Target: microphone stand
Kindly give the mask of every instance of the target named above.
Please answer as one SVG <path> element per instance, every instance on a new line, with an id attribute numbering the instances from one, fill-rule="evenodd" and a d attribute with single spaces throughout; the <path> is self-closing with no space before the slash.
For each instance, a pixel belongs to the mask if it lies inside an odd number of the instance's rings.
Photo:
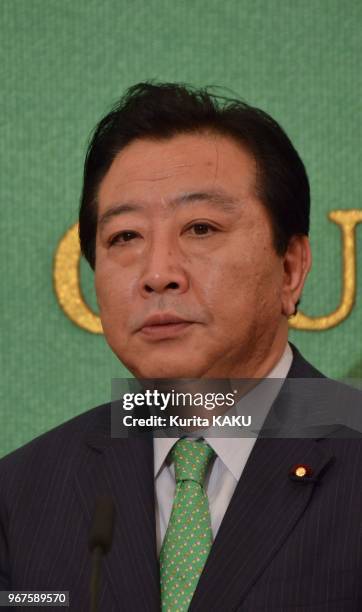
<path id="1" fill-rule="evenodd" d="M 103 557 L 104 552 L 101 546 L 96 546 L 92 553 L 92 568 L 90 586 L 90 596 L 91 600 L 90 607 L 90 612 L 97 612 L 98 608 L 98 599 L 100 583 L 101 569 L 101 564 Z"/>
<path id="2" fill-rule="evenodd" d="M 91 555 L 92 568 L 91 569 L 90 592 L 90 606 L 91 612 L 98 612 L 98 601 L 100 586 L 101 567 L 103 556 L 108 553 L 112 545 L 114 522 L 114 502 L 110 496 L 101 496 L 96 499 L 96 505 L 88 544 Z"/>

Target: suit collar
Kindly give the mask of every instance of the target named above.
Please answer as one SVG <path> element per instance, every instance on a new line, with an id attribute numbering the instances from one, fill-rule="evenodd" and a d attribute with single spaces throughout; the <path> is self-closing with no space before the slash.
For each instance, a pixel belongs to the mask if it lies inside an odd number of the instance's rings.
<path id="1" fill-rule="evenodd" d="M 289 342 L 291 348 L 293 353 L 293 360 L 290 369 L 288 373 L 287 378 L 325 378 L 324 374 L 323 374 L 317 369 L 308 362 L 301 354 L 297 348 L 293 343 Z"/>

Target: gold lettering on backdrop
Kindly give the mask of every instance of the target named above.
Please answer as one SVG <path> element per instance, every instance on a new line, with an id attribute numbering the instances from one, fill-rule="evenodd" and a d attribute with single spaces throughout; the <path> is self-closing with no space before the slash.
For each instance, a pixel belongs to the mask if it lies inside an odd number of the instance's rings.
<path id="1" fill-rule="evenodd" d="M 339 306 L 331 313 L 325 316 L 315 317 L 310 317 L 299 311 L 296 316 L 291 318 L 289 322 L 291 328 L 302 330 L 325 330 L 333 327 L 341 323 L 350 313 L 354 305 L 356 294 L 356 225 L 362 221 L 362 210 L 354 209 L 349 210 L 339 210 L 331 211 L 328 215 L 329 219 L 339 225 L 341 230 L 342 248 L 342 293 Z"/>
<path id="2" fill-rule="evenodd" d="M 81 254 L 78 233 L 78 224 L 74 224 L 61 239 L 58 245 L 54 258 L 53 277 L 55 292 L 59 303 L 65 314 L 73 323 L 86 330 L 93 333 L 103 333 L 100 319 L 89 307 L 86 303 L 82 294 L 80 284 L 80 262 Z"/>
<path id="3" fill-rule="evenodd" d="M 80 274 L 80 260 L 81 254 L 78 235 L 78 224 L 74 224 L 61 239 L 56 250 L 54 259 L 53 278 L 55 291 L 58 301 L 66 316 L 78 326 L 92 333 L 103 334 L 100 318 L 86 303 L 81 291 Z M 302 330 L 326 330 L 339 324 L 351 313 L 356 297 L 356 225 L 362 221 L 362 210 L 356 209 L 331 211 L 328 216 L 330 220 L 339 225 L 341 231 L 342 249 L 342 293 L 339 306 L 330 314 L 318 317 L 310 317 L 301 312 L 290 319 L 289 324 L 291 328 Z"/>

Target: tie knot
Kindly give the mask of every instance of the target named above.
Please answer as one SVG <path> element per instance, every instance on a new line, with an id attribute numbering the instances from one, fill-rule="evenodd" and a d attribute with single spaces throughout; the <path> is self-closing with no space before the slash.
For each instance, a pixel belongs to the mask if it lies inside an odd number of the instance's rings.
<path id="1" fill-rule="evenodd" d="M 174 463 L 176 482 L 184 480 L 194 480 L 202 486 L 204 481 L 209 463 L 215 454 L 212 448 L 202 441 L 196 441 L 184 439 L 180 439 L 174 446 L 171 451 L 171 456 Z"/>

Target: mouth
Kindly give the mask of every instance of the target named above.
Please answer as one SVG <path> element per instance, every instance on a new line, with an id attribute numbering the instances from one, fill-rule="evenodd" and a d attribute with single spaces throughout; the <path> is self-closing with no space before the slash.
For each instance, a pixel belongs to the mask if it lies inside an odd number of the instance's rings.
<path id="1" fill-rule="evenodd" d="M 174 315 L 158 314 L 147 319 L 139 330 L 139 331 L 145 338 L 157 340 L 177 337 L 189 329 L 195 322 L 184 320 Z"/>

